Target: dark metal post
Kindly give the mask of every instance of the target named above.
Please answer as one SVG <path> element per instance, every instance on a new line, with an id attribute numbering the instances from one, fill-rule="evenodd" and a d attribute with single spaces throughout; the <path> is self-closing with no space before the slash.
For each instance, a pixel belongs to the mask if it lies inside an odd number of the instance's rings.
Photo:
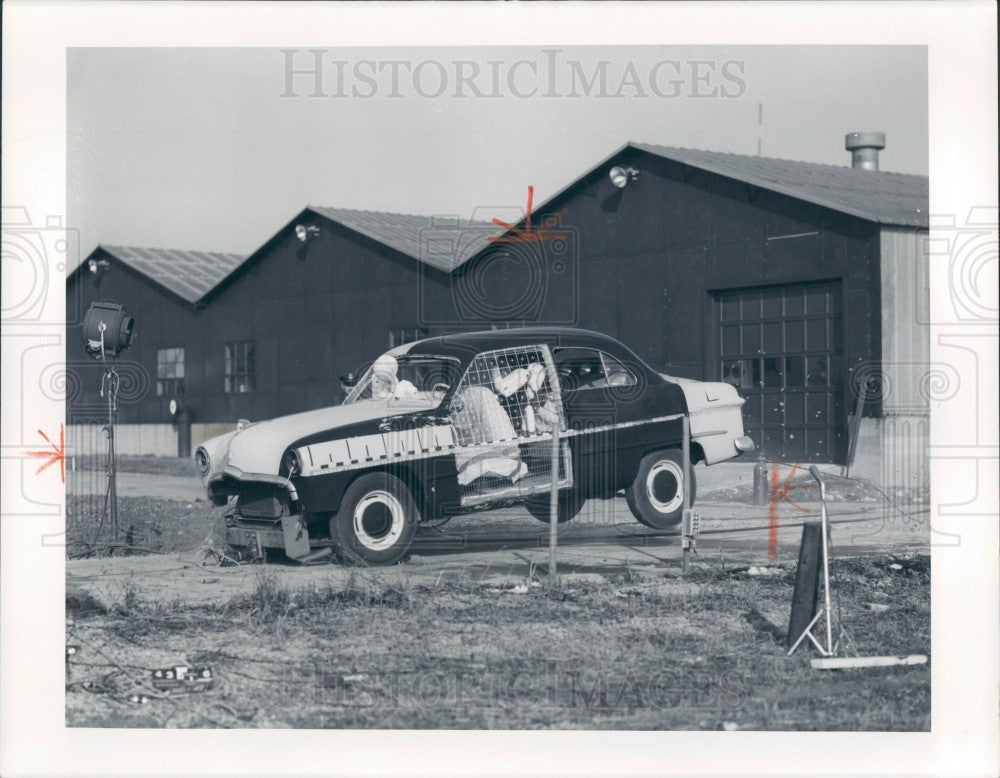
<path id="1" fill-rule="evenodd" d="M 770 496 L 769 491 L 767 467 L 762 453 L 758 458 L 753 471 L 753 504 L 756 506 L 763 506 L 768 504 Z"/>
<path id="2" fill-rule="evenodd" d="M 560 424 L 557 420 L 552 429 L 551 469 L 552 473 L 550 495 L 549 560 L 549 583 L 554 586 L 557 582 L 557 565 L 556 558 L 558 515 L 558 503 L 559 495 L 558 491 L 559 471 L 559 432 Z"/>
<path id="3" fill-rule="evenodd" d="M 177 414 L 178 450 L 177 456 L 180 458 L 189 458 L 191 455 L 191 423 L 190 414 L 187 408 L 181 407 Z"/>
<path id="4" fill-rule="evenodd" d="M 690 447 L 690 419 L 686 413 L 682 418 L 682 470 L 683 474 L 682 491 L 683 502 L 682 513 L 682 573 L 686 574 L 688 567 L 689 555 L 693 542 L 693 533 L 690 498 L 690 472 L 691 468 Z"/>

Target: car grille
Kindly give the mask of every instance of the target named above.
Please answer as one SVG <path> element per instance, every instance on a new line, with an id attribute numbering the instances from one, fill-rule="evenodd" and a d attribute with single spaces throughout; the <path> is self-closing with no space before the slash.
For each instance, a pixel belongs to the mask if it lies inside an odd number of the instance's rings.
<path id="1" fill-rule="evenodd" d="M 291 513 L 291 504 L 286 490 L 278 486 L 264 484 L 262 485 L 241 485 L 239 490 L 237 508 L 240 515 L 247 518 L 256 519 L 278 519 Z"/>

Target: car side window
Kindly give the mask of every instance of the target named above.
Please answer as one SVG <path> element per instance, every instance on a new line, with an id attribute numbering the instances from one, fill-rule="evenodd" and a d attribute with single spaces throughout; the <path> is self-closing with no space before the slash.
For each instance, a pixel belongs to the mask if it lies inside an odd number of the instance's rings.
<path id="1" fill-rule="evenodd" d="M 600 350 L 585 348 L 558 348 L 553 350 L 553 355 L 559 377 L 562 390 L 570 392 L 582 390 L 635 385 L 637 381 L 635 375 L 616 358 Z"/>

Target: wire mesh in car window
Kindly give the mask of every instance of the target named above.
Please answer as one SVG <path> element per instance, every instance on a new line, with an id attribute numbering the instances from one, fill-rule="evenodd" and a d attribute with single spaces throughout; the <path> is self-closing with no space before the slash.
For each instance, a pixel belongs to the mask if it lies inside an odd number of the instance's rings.
<path id="1" fill-rule="evenodd" d="M 474 393 L 468 390 L 478 388 L 487 390 L 499 405 L 518 437 L 528 436 L 548 432 L 558 420 L 558 405 L 553 393 L 543 351 L 538 347 L 520 347 L 496 350 L 478 355 L 470 365 L 455 394 L 453 409 L 456 425 L 474 426 L 464 405 L 465 397 L 473 398 Z M 488 440 L 486 431 L 478 432 L 473 427 L 465 432 L 471 440 Z"/>

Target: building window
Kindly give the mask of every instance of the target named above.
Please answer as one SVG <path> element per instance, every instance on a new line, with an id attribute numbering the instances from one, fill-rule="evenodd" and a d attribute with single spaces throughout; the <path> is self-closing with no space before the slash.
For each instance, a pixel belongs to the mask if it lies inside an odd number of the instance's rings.
<path id="1" fill-rule="evenodd" d="M 157 349 L 157 383 L 156 388 L 157 396 L 176 396 L 184 393 L 184 348 Z"/>
<path id="2" fill-rule="evenodd" d="M 255 369 L 255 351 L 253 342 L 247 341 L 225 343 L 225 392 L 230 393 L 243 393 L 255 391 L 256 386 Z"/>
<path id="3" fill-rule="evenodd" d="M 404 344 L 417 341 L 428 337 L 428 330 L 425 328 L 414 327 L 410 328 L 403 328 L 389 331 L 388 338 L 390 349 Z"/>

